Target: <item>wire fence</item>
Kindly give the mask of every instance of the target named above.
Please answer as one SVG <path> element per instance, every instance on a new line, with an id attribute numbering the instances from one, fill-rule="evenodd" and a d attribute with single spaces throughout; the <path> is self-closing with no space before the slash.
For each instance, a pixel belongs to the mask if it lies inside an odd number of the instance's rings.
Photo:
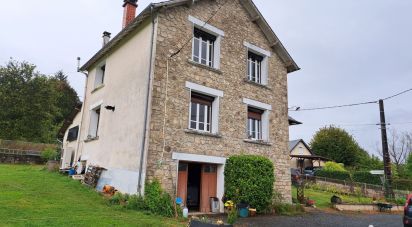
<path id="1" fill-rule="evenodd" d="M 364 196 L 371 197 L 384 197 L 385 193 L 385 188 L 384 184 L 380 185 L 369 184 L 367 183 L 355 182 L 348 180 L 344 180 L 315 176 L 309 176 L 303 175 L 300 179 L 304 180 L 306 184 L 312 184 L 312 187 L 319 187 L 324 190 L 334 191 L 338 193 L 347 194 L 360 194 Z M 412 190 L 406 190 L 402 187 L 392 183 L 392 188 L 396 198 L 405 198 L 408 194 L 412 193 Z M 412 186 L 412 181 L 410 181 L 410 182 Z"/>

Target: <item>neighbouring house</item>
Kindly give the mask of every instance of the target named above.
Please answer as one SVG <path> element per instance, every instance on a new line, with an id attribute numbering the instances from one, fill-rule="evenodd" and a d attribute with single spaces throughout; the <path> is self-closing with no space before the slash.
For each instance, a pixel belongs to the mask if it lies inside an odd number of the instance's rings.
<path id="1" fill-rule="evenodd" d="M 330 161 L 329 159 L 321 156 L 315 155 L 310 148 L 306 142 L 302 139 L 297 139 L 299 140 L 294 140 L 289 142 L 289 148 L 290 154 L 291 164 L 290 168 L 294 169 L 298 169 L 302 170 L 309 167 L 323 167 L 326 161 Z"/>
<path id="2" fill-rule="evenodd" d="M 158 179 L 165 190 L 173 196 L 181 197 L 191 211 L 209 212 L 209 197 L 223 198 L 224 193 L 224 167 L 228 156 L 244 153 L 264 156 L 273 161 L 275 168 L 275 189 L 282 195 L 285 202 L 291 203 L 290 161 L 288 152 L 289 124 L 297 124 L 288 117 L 287 86 L 287 75 L 300 69 L 251 0 L 174 0 L 151 4 L 135 18 L 137 0 L 124 0 L 123 30 L 111 40 L 108 32 L 104 33 L 103 46 L 81 69 L 87 76 L 84 104 L 80 115 L 78 147 L 75 151 L 74 161 L 80 159 L 90 165 L 97 165 L 106 169 L 99 180 L 98 188 L 108 183 L 124 193 L 143 193 L 145 180 Z"/>

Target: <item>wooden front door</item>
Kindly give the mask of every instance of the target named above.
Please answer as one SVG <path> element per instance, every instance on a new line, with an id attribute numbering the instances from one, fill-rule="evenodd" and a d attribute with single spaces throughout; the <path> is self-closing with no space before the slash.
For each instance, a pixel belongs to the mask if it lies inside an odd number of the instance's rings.
<path id="1" fill-rule="evenodd" d="M 201 192 L 200 201 L 200 212 L 210 212 L 210 197 L 216 197 L 217 191 L 217 165 L 209 164 L 203 164 L 202 166 L 201 179 L 201 187 L 200 194 Z"/>
<path id="2" fill-rule="evenodd" d="M 178 180 L 177 193 L 177 197 L 180 197 L 185 205 L 186 205 L 187 193 L 188 172 L 188 163 L 180 162 L 179 161 L 178 174 Z"/>

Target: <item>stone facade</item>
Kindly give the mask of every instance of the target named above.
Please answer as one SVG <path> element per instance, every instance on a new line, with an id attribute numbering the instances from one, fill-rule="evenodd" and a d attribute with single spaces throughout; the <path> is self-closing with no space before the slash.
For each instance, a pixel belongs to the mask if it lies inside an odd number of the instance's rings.
<path id="1" fill-rule="evenodd" d="M 154 73 L 149 141 L 147 160 L 147 179 L 157 178 L 170 193 L 175 194 L 177 174 L 177 161 L 172 159 L 172 152 L 178 152 L 211 156 L 224 157 L 242 153 L 266 156 L 273 161 L 275 168 L 275 189 L 282 194 L 285 201 L 291 203 L 291 194 L 290 163 L 288 144 L 287 69 L 280 59 L 272 50 L 270 44 L 261 30 L 252 20 L 239 1 L 231 1 L 225 4 L 208 23 L 224 31 L 225 35 L 221 42 L 221 57 L 219 70 L 199 66 L 190 62 L 192 51 L 191 39 L 193 32 L 193 25 L 188 19 L 189 15 L 206 22 L 225 1 L 221 0 L 206 0 L 197 2 L 191 6 L 181 6 L 162 9 L 158 15 L 158 25 Z M 225 96 L 220 99 L 219 128 L 218 136 L 193 134 L 188 131 L 190 92 L 185 86 L 186 81 L 223 91 Z M 243 103 L 243 97 L 271 105 L 269 133 L 269 144 L 261 144 L 246 142 L 247 120 L 247 105 Z M 244 40 L 272 53 L 269 62 L 268 86 L 259 86 L 245 81 L 247 72 L 247 49 L 244 45 Z M 168 57 L 182 47 L 184 47 L 179 54 L 168 60 Z"/>

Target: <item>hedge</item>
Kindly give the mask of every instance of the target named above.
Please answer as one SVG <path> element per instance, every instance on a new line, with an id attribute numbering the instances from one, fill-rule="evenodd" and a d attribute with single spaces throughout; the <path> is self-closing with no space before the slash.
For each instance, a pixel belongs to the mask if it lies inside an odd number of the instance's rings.
<path id="1" fill-rule="evenodd" d="M 401 190 L 412 191 L 412 180 L 404 179 L 394 179 L 392 184 L 392 188 L 397 190 Z"/>
<path id="2" fill-rule="evenodd" d="M 378 185 L 382 185 L 382 182 L 379 176 L 378 175 L 374 175 L 369 172 L 365 171 L 361 171 L 357 172 L 354 172 L 352 178 L 354 182 L 366 183 L 369 184 Z"/>
<path id="3" fill-rule="evenodd" d="M 271 203 L 273 193 L 274 175 L 274 170 L 273 163 L 265 157 L 252 155 L 240 155 L 236 156 L 232 156 L 227 160 L 224 173 L 225 177 L 225 195 L 227 199 L 232 200 L 236 203 L 248 203 L 251 208 L 256 208 L 258 213 L 262 213 L 268 208 Z"/>
<path id="4" fill-rule="evenodd" d="M 337 171 L 330 171 L 322 170 L 323 169 L 316 171 L 315 174 L 318 177 L 322 177 L 334 179 L 343 180 L 350 180 L 351 178 L 350 174 L 349 172 Z"/>

